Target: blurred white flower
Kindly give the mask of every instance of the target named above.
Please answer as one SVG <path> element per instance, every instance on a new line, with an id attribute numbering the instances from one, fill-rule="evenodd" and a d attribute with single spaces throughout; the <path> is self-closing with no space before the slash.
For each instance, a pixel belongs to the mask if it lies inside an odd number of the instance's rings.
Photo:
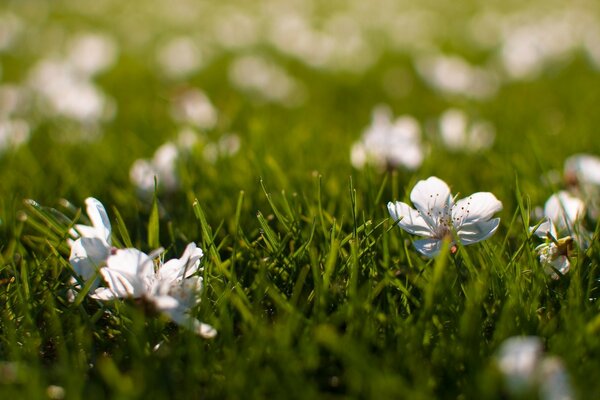
<path id="1" fill-rule="evenodd" d="M 503 376 L 508 393 L 519 398 L 537 393 L 541 400 L 570 400 L 574 398 L 568 374 L 561 360 L 557 357 L 544 354 L 542 341 L 536 336 L 525 336 L 523 337 L 512 337 L 505 340 L 497 351 L 496 364 Z"/>
<path id="2" fill-rule="evenodd" d="M 568 184 L 589 186 L 590 185 L 600 187 L 600 157 L 589 154 L 576 154 L 566 159 L 564 165 L 564 173 L 565 179 Z"/>
<path id="3" fill-rule="evenodd" d="M 204 61 L 201 52 L 193 38 L 189 36 L 181 36 L 172 38 L 158 48 L 156 57 L 159 65 L 162 70 L 168 77 L 175 78 L 183 78 L 191 75 L 196 72 L 204 66 Z"/>
<path id="4" fill-rule="evenodd" d="M 259 33 L 257 26 L 259 22 L 257 18 L 238 9 L 227 7 L 221 15 L 216 16 L 213 20 L 213 29 L 216 41 L 226 49 L 238 49 L 251 46 L 257 42 Z"/>
<path id="5" fill-rule="evenodd" d="M 371 164 L 380 169 L 403 167 L 413 171 L 420 166 L 424 157 L 424 153 L 421 143 L 421 131 L 418 122 L 410 116 L 401 116 L 392 122 L 390 110 L 386 107 L 382 106 L 374 109 L 371 124 L 365 129 L 360 140 L 354 144 L 351 150 L 351 161 L 354 167 L 360 169 L 366 164 Z"/>
<path id="6" fill-rule="evenodd" d="M 94 33 L 81 33 L 71 39 L 69 45 L 66 61 L 75 68 L 80 73 L 85 76 L 90 77 L 111 67 L 116 60 L 117 52 L 117 46 L 114 40 L 106 34 Z"/>
<path id="7" fill-rule="evenodd" d="M 131 182 L 136 186 L 142 195 L 150 195 L 154 190 L 155 177 L 159 186 L 169 192 L 175 191 L 179 186 L 179 179 L 177 173 L 177 160 L 180 154 L 179 150 L 175 144 L 171 142 L 166 142 L 156 150 L 151 160 L 145 159 L 137 159 L 132 165 L 129 173 Z"/>
<path id="8" fill-rule="evenodd" d="M 208 163 L 215 164 L 219 158 L 230 157 L 236 154 L 239 150 L 241 146 L 241 142 L 239 136 L 234 133 L 226 133 L 219 138 L 216 142 L 209 142 L 204 144 L 203 151 L 203 157 Z"/>
<path id="9" fill-rule="evenodd" d="M 106 266 L 101 268 L 100 272 L 108 287 L 99 288 L 92 294 L 93 298 L 100 300 L 113 300 L 119 298 L 142 298 L 155 306 L 156 310 L 164 314 L 178 324 L 192 330 L 201 336 L 209 339 L 216 335 L 216 330 L 208 324 L 202 323 L 190 315 L 190 309 L 200 302 L 199 296 L 202 289 L 202 278 L 196 275 L 198 271 L 203 252 L 195 243 L 189 243 L 180 259 L 174 259 L 159 264 L 158 269 L 154 272 L 154 262 L 148 255 L 136 249 L 128 249 L 118 250 L 106 260 Z"/>
<path id="10" fill-rule="evenodd" d="M 30 140 L 30 129 L 29 124 L 25 121 L 20 119 L 4 120 L 0 119 L 0 152 L 17 148 Z"/>
<path id="11" fill-rule="evenodd" d="M 564 167 L 564 178 L 567 184 L 574 193 L 580 196 L 585 203 L 587 208 L 588 214 L 594 221 L 600 217 L 600 158 L 596 156 L 588 154 L 575 154 L 565 160 Z"/>
<path id="12" fill-rule="evenodd" d="M 494 214 L 502 210 L 502 203 L 490 192 L 478 192 L 455 203 L 447 184 L 435 176 L 417 183 L 411 192 L 410 198 L 417 210 L 402 202 L 388 202 L 388 210 L 393 220 L 404 230 L 412 234 L 427 237 L 414 242 L 416 249 L 422 254 L 428 257 L 434 257 L 440 252 L 444 240 L 450 241 L 453 251 L 457 250 L 454 246 L 458 242 L 464 245 L 469 245 L 487 239 L 498 229 L 500 218 L 491 219 Z"/>
<path id="13" fill-rule="evenodd" d="M 570 12 L 561 11 L 553 13 L 545 12 L 544 16 L 537 12 L 530 13 L 523 18 L 507 21 L 502 31 L 501 46 L 499 55 L 501 64 L 510 79 L 532 79 L 538 76 L 547 66 L 564 60 L 580 46 L 581 40 L 578 30 L 584 19 L 585 15 L 578 11 Z"/>
<path id="14" fill-rule="evenodd" d="M 52 115 L 62 116 L 85 123 L 93 123 L 111 117 L 111 104 L 103 93 L 94 84 L 89 77 L 79 73 L 72 65 L 65 61 L 49 60 L 43 60 L 30 71 L 29 78 L 29 86 L 40 95 L 47 112 Z"/>
<path id="15" fill-rule="evenodd" d="M 431 87 L 444 93 L 455 95 L 460 95 L 476 99 L 484 99 L 489 98 L 496 94 L 499 84 L 498 79 L 494 73 L 483 68 L 473 66 L 463 59 L 457 56 L 434 55 L 432 56 L 425 56 L 417 59 L 416 64 L 416 69 L 421 76 Z"/>
<path id="16" fill-rule="evenodd" d="M 229 80 L 233 85 L 241 90 L 256 95 L 259 99 L 271 102 L 280 103 L 286 106 L 296 106 L 304 101 L 304 90 L 302 86 L 282 68 L 272 62 L 257 56 L 243 56 L 234 60 L 229 69 Z"/>
<path id="17" fill-rule="evenodd" d="M 571 400 L 575 398 L 571 385 L 568 373 L 563 363 L 560 358 L 552 356 L 547 356 L 543 358 L 540 366 L 539 377 L 540 384 L 539 393 L 541 400 Z"/>
<path id="18" fill-rule="evenodd" d="M 443 143 L 449 150 L 456 151 L 469 151 L 474 152 L 487 149 L 493 145 L 495 137 L 495 129 L 489 122 L 483 121 L 470 121 L 466 113 L 457 109 L 449 109 L 442 114 L 439 120 L 439 132 Z"/>
<path id="19" fill-rule="evenodd" d="M 197 89 L 187 89 L 178 94 L 174 100 L 171 109 L 171 116 L 176 122 L 188 124 L 200 129 L 210 129 L 214 128 L 217 122 L 218 116 L 217 110 L 205 93 Z"/>
<path id="20" fill-rule="evenodd" d="M 585 203 L 580 199 L 573 196 L 567 191 L 561 191 L 550 196 L 550 197 L 546 202 L 544 208 L 544 215 L 550 219 L 555 225 L 559 231 L 565 231 L 571 234 L 578 231 L 579 226 L 576 226 L 580 220 L 585 214 Z"/>
<path id="21" fill-rule="evenodd" d="M 543 355 L 543 346 L 541 340 L 535 336 L 526 336 L 524 337 L 512 337 L 505 340 L 498 350 L 497 359 L 497 364 L 505 379 L 507 388 L 512 395 L 522 395 L 530 392 L 535 388 L 536 380 L 536 373 Z"/>

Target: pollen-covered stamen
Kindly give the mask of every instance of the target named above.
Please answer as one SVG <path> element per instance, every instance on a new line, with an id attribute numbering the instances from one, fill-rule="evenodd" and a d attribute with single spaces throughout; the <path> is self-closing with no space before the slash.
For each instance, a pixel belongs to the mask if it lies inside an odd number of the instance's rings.
<path id="1" fill-rule="evenodd" d="M 452 219 L 454 227 L 458 230 L 462 226 L 464 221 L 469 219 L 470 214 L 470 209 L 472 198 L 470 195 L 466 200 L 466 204 L 461 201 L 453 205 L 452 210 Z"/>
<path id="2" fill-rule="evenodd" d="M 423 218 L 431 230 L 434 238 L 442 238 L 450 235 L 452 228 L 451 207 L 453 203 L 452 199 L 448 196 L 444 197 L 438 193 L 428 195 L 430 200 L 427 204 L 427 209 L 418 211 L 419 215 Z"/>

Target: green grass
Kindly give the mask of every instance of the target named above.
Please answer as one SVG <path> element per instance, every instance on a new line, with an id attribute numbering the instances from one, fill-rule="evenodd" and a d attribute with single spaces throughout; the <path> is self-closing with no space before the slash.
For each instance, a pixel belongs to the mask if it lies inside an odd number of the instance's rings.
<path id="1" fill-rule="evenodd" d="M 533 249 L 540 241 L 530 237 L 527 227 L 538 222 L 531 214 L 558 188 L 542 185 L 541 176 L 551 169 L 561 170 L 564 159 L 575 152 L 600 154 L 598 106 L 600 77 L 580 53 L 529 82 L 505 82 L 495 97 L 482 101 L 442 95 L 426 87 L 412 67 L 411 56 L 388 50 L 372 68 L 362 74 L 322 71 L 281 55 L 265 45 L 256 50 L 280 63 L 308 88 L 310 100 L 298 108 L 256 102 L 229 84 L 226 67 L 236 54 L 226 52 L 185 84 L 204 89 L 220 113 L 218 125 L 205 133 L 211 140 L 233 130 L 241 137 L 241 152 L 212 164 L 203 160 L 201 144 L 176 162 L 182 187 L 174 193 L 157 192 L 157 208 L 138 196 L 129 179 L 129 167 L 136 158 L 149 157 L 159 145 L 175 137 L 179 128 L 168 115 L 173 89 L 182 84 L 162 77 L 148 61 L 152 54 L 125 46 L 116 65 L 96 80 L 119 107 L 114 120 L 101 124 L 102 135 L 97 141 L 61 141 L 59 137 L 85 135 L 86 127 L 65 119 L 44 117 L 30 109 L 23 115 L 33 127 L 30 143 L 0 156 L 0 398 L 48 398 L 49 385 L 64 387 L 66 398 L 104 399 L 109 398 L 471 398 L 502 399 L 508 396 L 493 356 L 502 342 L 512 335 L 540 335 L 548 353 L 562 358 L 578 398 L 591 398 L 600 391 L 600 280 L 598 221 L 585 221 L 595 235 L 589 249 L 576 252 L 571 271 L 557 282 L 545 275 Z M 134 301 L 101 304 L 86 296 L 69 303 L 67 293 L 71 271 L 66 233 L 75 221 L 86 218 L 80 210 L 87 196 L 94 196 L 105 204 L 113 226 L 113 243 L 118 247 L 133 246 L 147 252 L 164 246 L 168 258 L 179 256 L 188 242 L 196 241 L 205 252 L 203 300 L 193 314 L 218 329 L 217 338 L 207 341 L 161 318 L 150 316 Z M 454 193 L 493 192 L 504 204 L 499 231 L 488 240 L 430 260 L 421 257 L 411 245 L 412 236 L 393 226 L 386 209 L 387 201 L 407 199 L 415 182 L 433 175 L 446 180 Z M 395 115 L 412 114 L 422 123 L 431 151 L 419 170 L 381 173 L 371 169 L 354 170 L 349 161 L 350 147 L 369 123 L 371 110 L 378 103 L 389 103 Z M 448 153 L 427 127 L 448 107 L 458 107 L 494 123 L 497 141 L 489 152 L 473 154 Z M 57 2 L 43 24 L 113 30 L 107 15 L 94 26 L 72 2 Z M 22 82 L 38 56 L 29 45 L 0 55 L 3 82 Z M 394 97 L 380 84 L 383 73 L 400 66 L 412 84 L 406 96 Z M 34 21 L 33 2 L 28 6 L 12 2 L 5 8 Z M 447 47 L 460 46 L 450 26 Z M 23 201 L 34 198 L 38 206 Z"/>

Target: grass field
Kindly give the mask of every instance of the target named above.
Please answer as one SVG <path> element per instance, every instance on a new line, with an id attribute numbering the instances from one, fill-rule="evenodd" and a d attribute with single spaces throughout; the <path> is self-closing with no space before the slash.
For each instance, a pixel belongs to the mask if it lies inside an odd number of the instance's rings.
<path id="1" fill-rule="evenodd" d="M 566 159 L 577 154 L 600 155 L 600 8 L 594 1 L 531 1 L 349 1 L 146 1 L 7 0 L 0 5 L 0 399 L 324 398 L 590 399 L 600 394 L 600 247 L 599 243 L 600 161 L 565 166 Z M 499 226 L 488 238 L 467 246 L 456 226 L 440 236 L 441 252 L 429 258 L 415 249 L 419 237 L 398 227 L 388 210 L 388 201 L 417 206 L 410 191 L 432 175 L 446 182 L 456 200 L 477 192 L 490 192 L 502 203 Z M 147 254 L 163 250 L 151 265 L 178 258 L 192 241 L 204 251 L 199 270 L 182 282 L 202 279 L 202 291 L 194 289 L 186 316 L 215 327 L 216 337 L 202 338 L 160 307 L 154 292 L 103 301 L 93 297 L 97 286 L 113 288 L 105 275 L 112 256 L 134 248 Z M 75 274 L 72 241 L 87 234 L 74 225 L 95 223 L 85 210 L 88 196 L 104 204 L 112 230 L 90 279 Z M 565 222 L 568 205 L 561 202 L 555 237 L 537 237 L 533 232 L 549 213 L 546 201 L 561 190 L 572 194 L 583 207 Z M 541 346 L 534 352 L 519 347 L 506 362 L 507 338 L 530 337 Z M 540 245 L 562 249 L 549 259 L 569 266 L 568 273 L 541 261 Z"/>

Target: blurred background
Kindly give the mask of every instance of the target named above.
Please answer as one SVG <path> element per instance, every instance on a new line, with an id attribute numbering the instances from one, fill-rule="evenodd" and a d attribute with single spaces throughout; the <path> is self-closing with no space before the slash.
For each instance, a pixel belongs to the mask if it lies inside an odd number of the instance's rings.
<path id="1" fill-rule="evenodd" d="M 420 138 L 421 162 L 398 168 L 408 181 L 411 174 L 467 173 L 480 164 L 474 181 L 514 182 L 501 166 L 511 164 L 535 184 L 545 167 L 560 168 L 565 157 L 574 152 L 600 152 L 597 140 L 600 56 L 600 4 L 595 1 L 405 1 L 389 0 L 357 1 L 276 0 L 242 1 L 135 1 L 99 0 L 95 2 L 8 0 L 0 5 L 0 188 L 6 204 L 29 197 L 52 203 L 59 197 L 79 200 L 89 195 L 110 196 L 116 204 L 126 205 L 132 197 L 152 193 L 156 175 L 164 192 L 181 188 L 215 198 L 256 186 L 259 177 L 269 177 L 274 187 L 283 188 L 311 180 L 313 171 L 344 180 L 327 188 L 333 195 L 344 189 L 347 177 L 370 163 L 360 136 L 380 122 L 401 116 L 409 116 Z M 219 185 L 219 196 L 209 193 L 212 185 Z"/>

